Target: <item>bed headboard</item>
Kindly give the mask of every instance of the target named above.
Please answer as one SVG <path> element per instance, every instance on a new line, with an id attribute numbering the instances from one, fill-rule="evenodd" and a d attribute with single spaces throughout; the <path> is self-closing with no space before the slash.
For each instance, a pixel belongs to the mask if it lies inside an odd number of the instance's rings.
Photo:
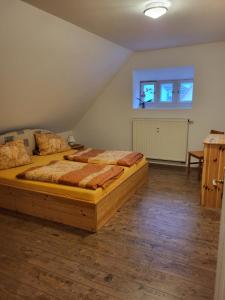
<path id="1" fill-rule="evenodd" d="M 8 132 L 0 135 L 0 144 L 4 144 L 7 142 L 19 139 L 23 139 L 24 141 L 24 143 L 27 148 L 29 153 L 32 154 L 36 147 L 34 135 L 35 132 L 49 132 L 51 131 L 40 129 L 22 129 L 24 130 L 20 130 Z"/>

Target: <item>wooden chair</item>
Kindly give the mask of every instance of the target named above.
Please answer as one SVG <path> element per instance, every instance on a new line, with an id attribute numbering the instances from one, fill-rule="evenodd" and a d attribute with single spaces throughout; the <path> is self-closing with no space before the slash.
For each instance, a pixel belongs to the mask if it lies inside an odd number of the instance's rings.
<path id="1" fill-rule="evenodd" d="M 193 164 L 198 164 L 198 171 L 199 179 L 201 179 L 202 165 L 203 165 L 204 157 L 204 151 L 189 151 L 188 154 L 188 174 L 190 174 L 190 165 Z M 224 134 L 224 132 L 215 130 L 211 130 L 210 133 L 211 134 Z M 199 161 L 191 162 L 191 158 L 193 157 Z"/>

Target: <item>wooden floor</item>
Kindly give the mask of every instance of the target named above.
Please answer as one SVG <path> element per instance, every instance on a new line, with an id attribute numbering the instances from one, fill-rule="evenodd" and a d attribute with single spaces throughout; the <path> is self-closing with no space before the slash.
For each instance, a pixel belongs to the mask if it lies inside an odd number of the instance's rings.
<path id="1" fill-rule="evenodd" d="M 199 208 L 199 184 L 197 172 L 192 171 L 192 175 L 188 178 L 183 168 L 152 166 L 150 170 L 149 181 L 128 203 L 124 205 L 111 221 L 96 234 L 89 234 L 85 232 L 49 222 L 0 210 L 0 299 L 37 299 L 41 300 L 54 299 L 86 299 L 94 300 L 98 299 L 155 300 L 176 300 L 180 299 L 193 300 L 213 299 L 219 224 L 219 212 Z"/>

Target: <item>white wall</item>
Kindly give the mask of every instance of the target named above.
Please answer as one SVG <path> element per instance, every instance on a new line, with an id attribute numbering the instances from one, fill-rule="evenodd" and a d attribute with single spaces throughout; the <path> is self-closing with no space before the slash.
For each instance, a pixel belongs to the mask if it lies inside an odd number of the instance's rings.
<path id="1" fill-rule="evenodd" d="M 127 59 L 130 54 L 128 50 L 110 42 L 52 15 L 19 0 L 0 0 L 0 132 L 18 128 L 44 128 L 59 131 L 71 129 L 89 107 L 91 103 Z"/>
<path id="2" fill-rule="evenodd" d="M 89 146 L 100 147 L 115 149 L 131 149 L 132 145 L 132 118 L 138 117 L 161 118 L 189 118 L 195 122 L 190 126 L 189 139 L 189 149 L 201 149 L 203 139 L 211 129 L 225 130 L 225 42 L 220 43 L 204 44 L 195 46 L 166 49 L 134 53 L 126 64 L 97 99 L 75 128 L 74 133 L 79 142 Z M 193 107 L 191 110 L 168 110 L 163 111 L 157 110 L 137 111 L 132 109 L 132 73 L 134 69 L 182 66 L 187 66 L 189 65 L 195 65 L 195 93 Z"/>

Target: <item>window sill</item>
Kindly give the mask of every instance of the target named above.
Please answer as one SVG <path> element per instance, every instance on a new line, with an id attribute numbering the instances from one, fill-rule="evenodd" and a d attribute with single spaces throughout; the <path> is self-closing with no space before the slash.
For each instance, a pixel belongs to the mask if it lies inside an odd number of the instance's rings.
<path id="1" fill-rule="evenodd" d="M 181 106 L 177 107 L 173 106 L 174 107 L 155 107 L 157 106 L 153 107 L 139 108 L 133 108 L 133 110 L 138 111 L 154 110 L 162 110 L 160 111 L 165 110 L 190 110 L 193 108 L 189 106 L 183 107 L 179 107 Z"/>

